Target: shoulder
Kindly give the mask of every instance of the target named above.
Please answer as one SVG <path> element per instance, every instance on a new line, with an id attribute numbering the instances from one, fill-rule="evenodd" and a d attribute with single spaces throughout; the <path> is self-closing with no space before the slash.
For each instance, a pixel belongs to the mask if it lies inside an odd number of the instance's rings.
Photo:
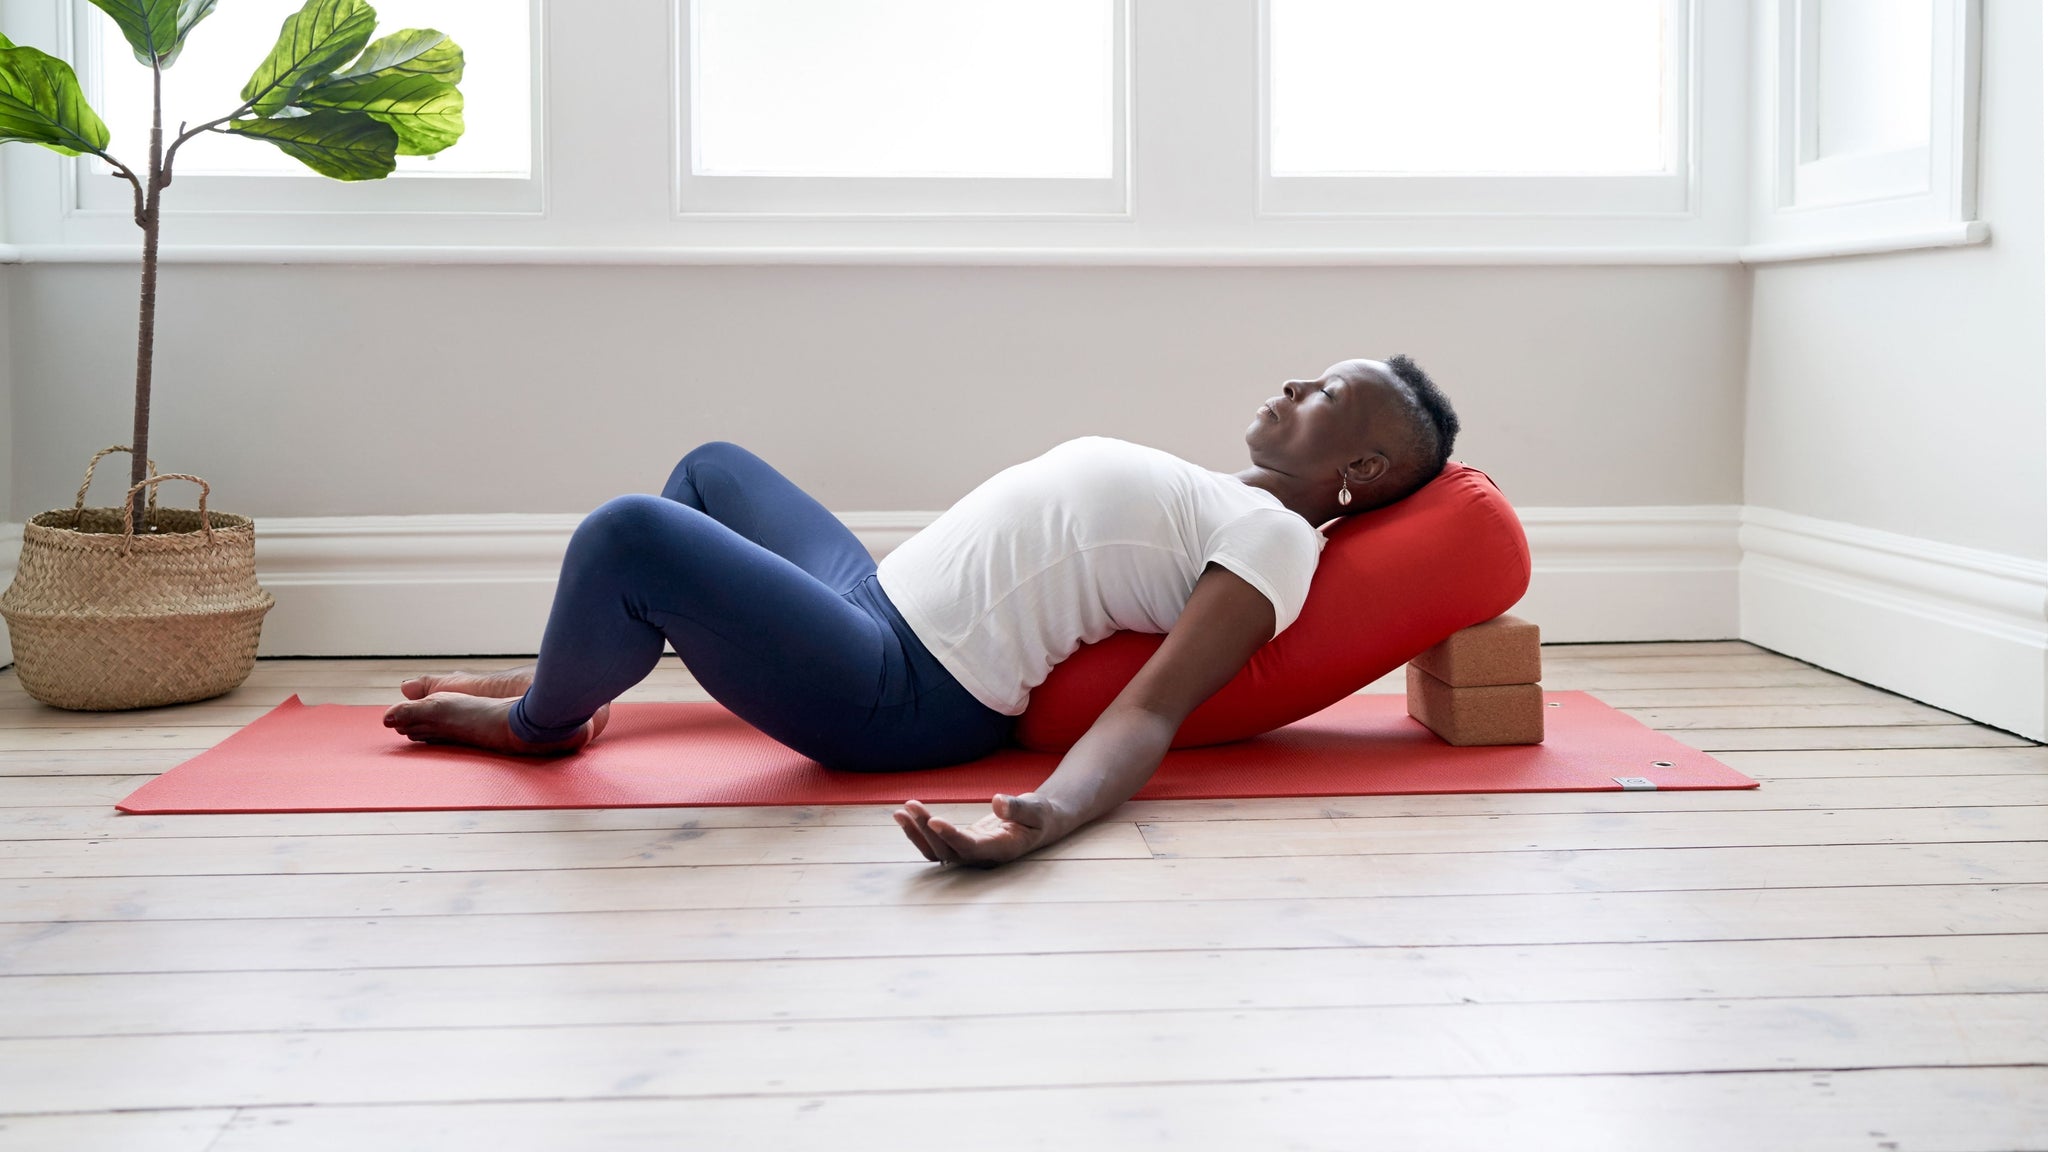
<path id="1" fill-rule="evenodd" d="M 1084 436 L 1066 440 L 1049 451 L 1048 456 L 1053 453 L 1150 459 L 1162 457 L 1169 460 L 1178 459 L 1158 449 L 1116 438 L 1103 436 Z"/>
<path id="2" fill-rule="evenodd" d="M 1318 557 L 1328 541 L 1318 528 L 1297 514 L 1282 507 L 1260 505 L 1240 510 L 1217 527 L 1213 537 L 1217 546 L 1233 546 L 1258 552 L 1278 552 L 1293 556 Z"/>
<path id="3" fill-rule="evenodd" d="M 1110 437 L 1091 436 L 1072 439 L 1061 443 L 1038 458 L 1040 462 L 1071 472 L 1118 478 L 1121 482 L 1144 484 L 1148 478 L 1158 482 L 1167 478 L 1192 477 L 1202 472 L 1198 467 L 1162 450 Z"/>

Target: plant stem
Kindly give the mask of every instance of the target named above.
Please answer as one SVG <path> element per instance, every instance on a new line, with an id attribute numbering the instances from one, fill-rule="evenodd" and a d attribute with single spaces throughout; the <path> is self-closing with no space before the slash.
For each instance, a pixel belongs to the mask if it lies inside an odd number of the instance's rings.
<path id="1" fill-rule="evenodd" d="M 163 185 L 168 187 L 171 182 L 171 168 L 178 150 L 187 141 L 208 131 L 215 130 L 254 108 L 252 102 L 243 105 L 227 115 L 181 132 L 171 145 L 164 159 Z M 181 122 L 181 130 L 186 127 Z"/>
<path id="2" fill-rule="evenodd" d="M 164 183 L 161 66 L 152 60 L 154 103 L 147 196 L 141 219 L 144 237 L 137 362 L 137 371 L 130 483 L 131 487 L 147 479 L 148 443 L 160 224 L 160 202 Z M 143 519 L 148 493 L 139 489 L 127 506 L 138 533 L 145 530 Z"/>
<path id="3" fill-rule="evenodd" d="M 144 227 L 144 194 L 141 182 L 130 169 L 112 156 L 104 152 L 94 153 L 116 170 L 114 172 L 115 177 L 124 179 L 131 184 L 134 199 L 133 218 L 138 227 Z"/>

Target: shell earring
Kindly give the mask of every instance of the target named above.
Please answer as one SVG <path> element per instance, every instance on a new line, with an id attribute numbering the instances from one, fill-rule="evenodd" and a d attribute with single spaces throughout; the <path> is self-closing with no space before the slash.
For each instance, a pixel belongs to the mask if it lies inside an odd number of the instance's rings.
<path id="1" fill-rule="evenodd" d="M 1348 475 L 1341 475 L 1342 485 L 1338 498 L 1339 505 L 1348 506 L 1352 501 L 1352 497 L 1348 487 Z"/>

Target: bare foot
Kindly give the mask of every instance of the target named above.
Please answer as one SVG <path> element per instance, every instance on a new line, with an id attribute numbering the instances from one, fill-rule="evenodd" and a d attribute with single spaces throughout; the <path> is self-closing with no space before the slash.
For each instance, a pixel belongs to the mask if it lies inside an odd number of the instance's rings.
<path id="1" fill-rule="evenodd" d="M 572 736 L 562 741 L 540 744 L 520 740 L 509 728 L 509 714 L 517 699 L 487 697 L 449 691 L 430 693 L 423 698 L 394 706 L 385 713 L 384 725 L 417 742 L 461 744 L 514 755 L 551 756 L 573 753 L 596 738 L 608 723 L 609 703 L 604 706 Z"/>
<path id="2" fill-rule="evenodd" d="M 435 692 L 449 692 L 473 696 L 501 698 L 522 696 L 534 680 L 536 665 L 531 664 L 491 673 L 479 674 L 460 671 L 445 674 L 417 676 L 401 683 L 401 692 L 409 699 L 421 699 Z"/>

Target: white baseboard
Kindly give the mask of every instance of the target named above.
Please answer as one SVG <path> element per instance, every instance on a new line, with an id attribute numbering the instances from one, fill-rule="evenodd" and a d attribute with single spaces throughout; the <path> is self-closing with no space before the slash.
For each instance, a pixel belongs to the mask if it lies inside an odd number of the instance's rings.
<path id="1" fill-rule="evenodd" d="M 1554 642 L 1598 642 L 1732 639 L 1739 622 L 1738 597 L 1740 506 L 1703 505 L 1627 507 L 1554 507 L 1517 509 L 1529 539 L 1534 563 L 1530 590 L 1512 612 L 1539 624 L 1544 640 Z"/>
<path id="2" fill-rule="evenodd" d="M 257 532 L 258 579 L 278 602 L 264 622 L 260 652 L 263 656 L 449 656 L 537 652 L 568 540 L 583 517 L 579 514 L 497 514 L 261 519 Z M 937 516 L 935 512 L 849 513 L 841 516 L 875 555 L 883 555 Z"/>
<path id="3" fill-rule="evenodd" d="M 2048 564 L 1754 507 L 1521 508 L 1536 562 L 1530 592 L 1514 610 L 1541 625 L 1546 640 L 1565 642 L 1741 638 L 2033 739 L 2048 739 Z M 566 543 L 581 515 L 496 515 L 263 519 L 258 530 L 258 577 L 279 601 L 263 628 L 263 656 L 451 656 L 536 652 Z M 841 516 L 878 557 L 935 517 L 935 512 L 878 512 Z M 23 526 L 0 523 L 0 588 L 13 578 Z M 4 622 L 0 622 L 0 655 L 11 661 Z"/>
<path id="4" fill-rule="evenodd" d="M 258 577 L 279 601 L 263 629 L 263 655 L 459 655 L 536 652 L 567 541 L 580 515 L 502 515 L 265 519 L 258 524 Z M 1523 513 L 1537 561 L 1531 592 L 1517 610 L 1542 624 L 1547 638 L 1560 641 L 1726 639 L 1736 634 L 1739 509 L 1719 507 L 1532 509 Z M 843 513 L 842 518 L 878 557 L 934 519 L 934 512 Z"/>
<path id="5" fill-rule="evenodd" d="M 1752 506 L 1742 517 L 1741 638 L 2035 740 L 2048 739 L 2048 564 Z"/>

